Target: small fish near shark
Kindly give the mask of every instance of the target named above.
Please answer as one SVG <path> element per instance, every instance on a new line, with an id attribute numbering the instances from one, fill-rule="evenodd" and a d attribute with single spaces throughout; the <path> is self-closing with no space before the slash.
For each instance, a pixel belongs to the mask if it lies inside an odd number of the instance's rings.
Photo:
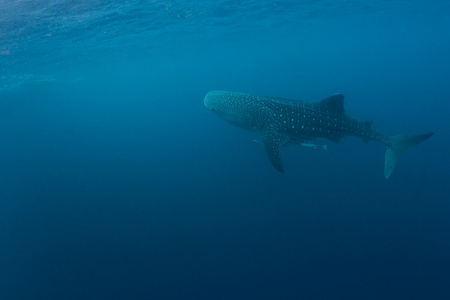
<path id="1" fill-rule="evenodd" d="M 430 133 L 418 135 L 408 135 L 386 136 L 376 130 L 370 121 L 360 121 L 347 115 L 344 110 L 344 95 L 336 94 L 320 101 L 312 103 L 282 98 L 255 95 L 243 93 L 223 91 L 211 91 L 205 96 L 204 101 L 205 106 L 223 119 L 239 127 L 259 133 L 269 158 L 274 167 L 280 172 L 284 172 L 281 156 L 281 150 L 283 146 L 291 142 L 301 141 L 302 146 L 327 149 L 325 147 L 304 142 L 320 138 L 324 138 L 338 143 L 343 136 L 355 136 L 360 137 L 366 142 L 373 140 L 386 144 L 384 176 L 387 180 L 390 176 L 400 155 L 409 148 L 424 141 L 434 134 Z"/>

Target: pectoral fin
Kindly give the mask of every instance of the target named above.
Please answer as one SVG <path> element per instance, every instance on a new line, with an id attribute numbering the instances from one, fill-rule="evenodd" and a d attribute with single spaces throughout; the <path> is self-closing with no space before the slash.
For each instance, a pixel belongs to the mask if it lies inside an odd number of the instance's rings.
<path id="1" fill-rule="evenodd" d="M 263 137 L 263 142 L 270 161 L 277 170 L 284 173 L 284 170 L 281 158 L 281 147 L 290 139 L 286 136 L 281 134 L 274 129 L 276 128 L 272 128 L 265 131 Z"/>

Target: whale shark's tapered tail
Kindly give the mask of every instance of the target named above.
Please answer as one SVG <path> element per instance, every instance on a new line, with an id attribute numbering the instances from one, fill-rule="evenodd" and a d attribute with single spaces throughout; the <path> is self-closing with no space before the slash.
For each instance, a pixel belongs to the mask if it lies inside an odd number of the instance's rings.
<path id="1" fill-rule="evenodd" d="M 403 135 L 393 136 L 389 137 L 389 141 L 386 149 L 385 158 L 385 167 L 384 174 L 385 172 L 385 177 L 387 180 L 390 176 L 395 166 L 399 156 L 405 151 L 409 148 L 415 145 L 420 143 L 433 135 L 433 133 L 427 133 L 427 134 L 408 136 Z"/>

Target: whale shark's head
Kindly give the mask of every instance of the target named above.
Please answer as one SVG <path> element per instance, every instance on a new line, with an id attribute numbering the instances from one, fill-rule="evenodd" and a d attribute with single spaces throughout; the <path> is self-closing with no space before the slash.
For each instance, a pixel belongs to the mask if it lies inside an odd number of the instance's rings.
<path id="1" fill-rule="evenodd" d="M 204 99 L 204 103 L 207 108 L 216 113 L 220 115 L 221 113 L 225 114 L 228 113 L 232 113 L 232 105 L 230 102 L 230 93 L 222 91 L 210 91 L 212 92 L 208 92 Z"/>
<path id="2" fill-rule="evenodd" d="M 239 93 L 235 93 L 222 91 L 211 91 L 205 96 L 204 101 L 205 106 L 210 110 L 216 114 L 221 118 L 227 121 L 236 125 L 241 126 L 244 121 L 243 119 L 245 115 L 243 110 L 245 105 L 243 103 Z"/>
<path id="3" fill-rule="evenodd" d="M 205 96 L 204 101 L 205 106 L 221 118 L 237 126 L 252 130 L 255 130 L 254 125 L 254 120 L 256 105 L 255 98 L 253 95 L 235 92 L 217 91 L 211 91 Z"/>

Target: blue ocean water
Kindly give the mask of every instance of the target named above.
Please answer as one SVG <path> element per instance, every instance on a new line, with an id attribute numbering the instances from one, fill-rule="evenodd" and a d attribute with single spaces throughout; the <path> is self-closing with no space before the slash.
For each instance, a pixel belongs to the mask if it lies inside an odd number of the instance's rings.
<path id="1" fill-rule="evenodd" d="M 0 7 L 0 299 L 447 299 L 450 295 L 450 173 L 449 169 L 450 113 L 450 1 L 329 1 L 222 0 L 218 1 L 121 1 L 3 0 Z M 230 125 L 208 112 L 202 101 L 209 90 L 231 90 L 314 102 L 338 92 L 345 95 L 345 111 L 358 120 L 374 120 L 374 126 L 387 135 L 435 132 L 433 137 L 402 155 L 390 179 L 383 178 L 384 145 L 374 142 L 365 144 L 358 138 L 343 139 L 339 144 L 323 141 L 329 148 L 325 151 L 298 146 L 283 148 L 284 174 L 274 171 L 256 134 Z"/>

